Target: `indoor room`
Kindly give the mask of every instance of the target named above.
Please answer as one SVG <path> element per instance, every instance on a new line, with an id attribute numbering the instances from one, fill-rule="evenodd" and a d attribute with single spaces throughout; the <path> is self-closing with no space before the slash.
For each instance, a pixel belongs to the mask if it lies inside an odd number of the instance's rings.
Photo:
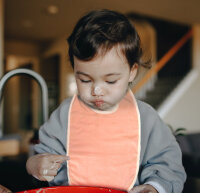
<path id="1" fill-rule="evenodd" d="M 200 2 L 194 0 L 188 1 L 184 0 L 172 1 L 146 0 L 126 1 L 114 0 L 105 1 L 99 0 L 72 0 L 0 0 L 0 185 L 5 186 L 13 192 L 17 192 L 49 186 L 47 182 L 35 179 L 26 171 L 26 161 L 35 154 L 34 145 L 39 144 L 39 128 L 48 121 L 54 111 L 68 98 L 76 97 L 77 89 L 77 77 L 71 64 L 72 61 L 68 54 L 69 46 L 68 39 L 79 19 L 92 10 L 112 10 L 124 14 L 139 35 L 143 54 L 140 59 L 141 63 L 149 63 L 152 67 L 137 66 L 137 74 L 131 84 L 130 90 L 137 101 L 143 101 L 152 107 L 167 126 L 168 130 L 177 142 L 182 154 L 182 163 L 188 178 L 184 183 L 183 193 L 200 193 L 200 131 L 199 122 L 200 104 L 199 100 L 200 96 L 200 15 L 199 10 Z M 103 90 L 97 85 L 93 91 L 98 94 Z M 96 107 L 100 109 L 102 101 L 96 101 Z M 142 137 L 140 143 L 143 143 Z"/>

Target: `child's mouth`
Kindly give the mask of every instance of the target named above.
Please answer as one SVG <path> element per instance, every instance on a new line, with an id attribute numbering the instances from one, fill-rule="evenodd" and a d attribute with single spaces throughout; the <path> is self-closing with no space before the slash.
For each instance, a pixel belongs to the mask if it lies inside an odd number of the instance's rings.
<path id="1" fill-rule="evenodd" d="M 104 101 L 102 100 L 95 100 L 94 103 L 97 107 L 101 107 L 104 103 Z"/>

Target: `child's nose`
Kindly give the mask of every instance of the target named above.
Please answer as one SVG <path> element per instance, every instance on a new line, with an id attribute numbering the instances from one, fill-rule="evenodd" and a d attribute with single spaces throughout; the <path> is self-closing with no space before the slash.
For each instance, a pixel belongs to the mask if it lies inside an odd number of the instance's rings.
<path id="1" fill-rule="evenodd" d="M 103 91 L 102 87 L 98 86 L 94 86 L 92 90 L 92 95 L 95 96 L 103 96 Z"/>

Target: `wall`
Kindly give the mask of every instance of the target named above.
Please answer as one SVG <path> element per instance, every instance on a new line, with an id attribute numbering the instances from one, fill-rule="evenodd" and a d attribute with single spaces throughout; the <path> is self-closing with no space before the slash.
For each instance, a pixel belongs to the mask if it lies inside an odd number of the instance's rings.
<path id="1" fill-rule="evenodd" d="M 38 57 L 40 54 L 40 48 L 39 44 L 32 42 L 25 41 L 19 40 L 6 39 L 5 42 L 5 57 L 9 56 L 7 55 L 12 55 L 24 57 Z"/>
<path id="2" fill-rule="evenodd" d="M 163 118 L 166 123 L 170 125 L 175 129 L 182 127 L 187 129 L 187 133 L 193 133 L 200 132 L 199 116 L 200 112 L 200 101 L 199 103 L 200 96 L 200 76 L 198 75 L 187 90 L 185 90 L 185 93 L 177 100 L 172 109 L 171 108 Z"/>
<path id="3" fill-rule="evenodd" d="M 3 73 L 3 48 L 4 40 L 3 42 L 4 32 L 4 8 L 3 10 L 4 5 L 3 2 L 4 4 L 3 0 L 0 0 L 0 77 L 2 77 Z M 2 114 L 3 109 L 3 105 L 0 104 L 0 114 Z M 2 116 L 0 116 L 0 128 L 2 127 L 1 123 L 3 122 L 2 120 Z M 0 136 L 2 135 L 2 131 L 0 129 Z"/>
<path id="4" fill-rule="evenodd" d="M 4 40 L 3 42 L 4 34 L 4 11 L 3 6 L 4 8 L 4 4 L 3 0 L 0 0 L 0 77 L 2 76 L 3 72 L 3 52 Z"/>
<path id="5" fill-rule="evenodd" d="M 197 25 L 194 25 L 193 29 L 194 33 L 193 46 L 193 66 L 199 70 L 200 72 L 200 53 L 199 55 L 200 51 L 200 24 L 195 24 Z"/>
<path id="6" fill-rule="evenodd" d="M 200 72 L 200 54 L 199 56 L 200 50 L 200 25 L 198 24 L 199 25 L 194 25 L 194 29 L 193 48 L 193 69 L 196 73 L 194 74 L 197 74 L 193 81 L 191 81 L 191 85 L 186 89 L 184 91 L 180 97 L 178 98 L 173 106 L 163 117 L 164 121 L 168 124 L 169 124 L 175 129 L 180 128 L 178 127 L 183 127 L 187 129 L 186 133 L 193 133 L 200 132 L 200 126 L 199 122 L 200 118 L 199 119 L 200 111 Z"/>
<path id="7" fill-rule="evenodd" d="M 59 68 L 60 72 L 59 71 L 60 77 L 59 83 L 60 91 L 60 96 L 59 100 L 60 102 L 70 95 L 67 88 L 68 75 L 70 75 L 74 72 L 73 71 L 68 58 L 68 45 L 65 37 L 61 37 L 61 38 L 55 40 L 48 48 L 45 52 L 44 51 L 43 57 L 49 57 L 58 54 L 60 57 L 60 64 Z"/>

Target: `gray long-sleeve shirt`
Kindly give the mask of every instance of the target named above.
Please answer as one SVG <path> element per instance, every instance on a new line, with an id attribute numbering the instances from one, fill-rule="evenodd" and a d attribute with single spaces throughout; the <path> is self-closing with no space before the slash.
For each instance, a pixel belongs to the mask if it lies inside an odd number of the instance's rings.
<path id="1" fill-rule="evenodd" d="M 182 165 L 182 155 L 179 146 L 176 141 L 169 128 L 165 125 L 156 112 L 152 107 L 141 101 L 137 101 L 139 111 L 140 115 L 141 127 L 141 141 L 140 164 L 139 171 L 135 185 L 138 185 L 146 183 L 150 183 L 154 182 L 160 186 L 168 193 L 182 193 L 183 185 L 186 179 L 186 175 L 184 169 Z M 38 153 L 47 153 L 45 152 L 56 154 L 66 155 L 67 133 L 68 118 L 69 108 L 72 98 L 69 98 L 64 101 L 52 114 L 50 118 L 40 129 L 39 134 L 40 140 L 40 144 L 35 146 L 35 151 Z M 57 176 L 50 183 L 50 185 L 68 185 L 67 169 L 67 165 L 68 164 L 64 163 L 59 171 Z"/>

